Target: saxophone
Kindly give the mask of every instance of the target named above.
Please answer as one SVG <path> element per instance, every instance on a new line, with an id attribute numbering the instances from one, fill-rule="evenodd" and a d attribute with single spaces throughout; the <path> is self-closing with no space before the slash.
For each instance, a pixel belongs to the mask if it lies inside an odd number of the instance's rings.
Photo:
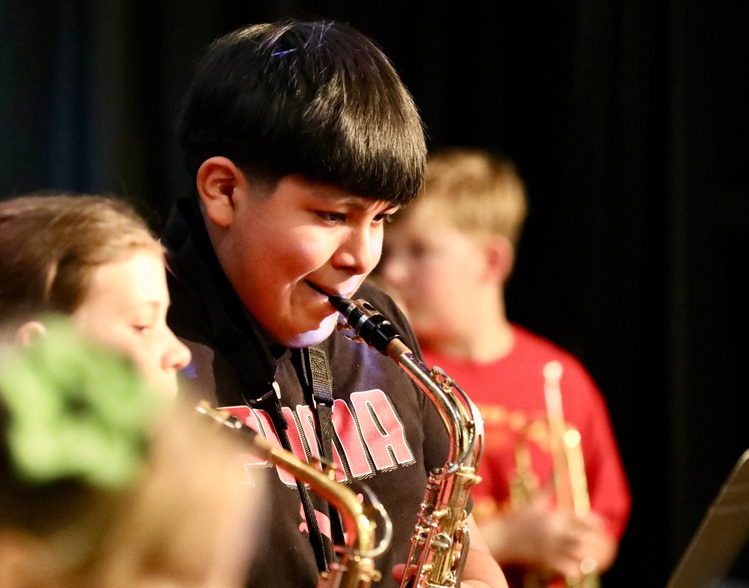
<path id="1" fill-rule="evenodd" d="M 564 417 L 560 387 L 563 366 L 558 361 L 550 361 L 543 368 L 546 411 L 546 423 L 549 433 L 549 446 L 552 460 L 553 478 L 557 508 L 571 510 L 580 516 L 590 512 L 590 504 L 579 430 L 567 424 Z M 527 445 L 529 427 L 537 421 L 532 421 L 525 426 L 519 437 L 516 447 L 516 476 L 510 480 L 510 500 L 513 508 L 519 508 L 527 504 L 538 487 L 538 481 L 532 470 L 530 455 Z M 581 576 L 577 578 L 569 578 L 564 581 L 567 588 L 597 588 L 600 584 L 595 562 L 587 557 L 581 564 Z M 540 588 L 549 585 L 549 581 L 536 572 L 528 572 L 524 574 L 524 588 Z"/>
<path id="2" fill-rule="evenodd" d="M 344 328 L 355 332 L 353 339 L 367 344 L 395 361 L 411 377 L 437 408 L 448 433 L 450 441 L 450 454 L 444 466 L 429 472 L 426 490 L 411 540 L 411 547 L 401 588 L 459 588 L 470 541 L 467 520 L 467 507 L 471 488 L 482 480 L 476 473 L 483 446 L 483 421 L 477 408 L 460 388 L 439 368 L 428 369 L 403 342 L 391 323 L 365 300 L 354 301 L 338 296 L 329 296 L 329 300 L 345 319 Z"/>
<path id="3" fill-rule="evenodd" d="M 375 559 L 388 549 L 392 535 L 392 523 L 383 506 L 367 486 L 360 483 L 360 488 L 366 496 L 369 508 L 362 504 L 353 490 L 335 479 L 334 465 L 318 460 L 324 466 L 322 471 L 300 459 L 290 451 L 273 445 L 227 411 L 214 408 L 205 400 L 199 402 L 196 408 L 199 412 L 212 418 L 221 424 L 245 436 L 250 450 L 256 456 L 267 460 L 288 472 L 311 487 L 313 491 L 333 505 L 341 515 L 347 540 L 346 546 L 333 546 L 339 557 L 338 561 L 331 563 L 329 571 L 321 573 L 316 588 L 367 588 L 381 579 L 381 573 L 375 569 Z M 375 544 L 376 517 L 384 522 L 384 532 L 379 544 Z"/>

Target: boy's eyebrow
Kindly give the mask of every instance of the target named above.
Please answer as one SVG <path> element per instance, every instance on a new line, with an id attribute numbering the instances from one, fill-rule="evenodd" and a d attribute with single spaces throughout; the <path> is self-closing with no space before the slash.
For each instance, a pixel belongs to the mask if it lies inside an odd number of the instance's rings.
<path id="1" fill-rule="evenodd" d="M 374 203 L 383 203 L 387 209 L 394 209 L 393 213 L 402 207 L 399 205 L 391 202 L 387 200 L 370 198 L 364 196 L 348 195 L 340 195 L 325 189 L 312 189 L 314 195 L 322 198 L 363 210 L 367 209 Z"/>

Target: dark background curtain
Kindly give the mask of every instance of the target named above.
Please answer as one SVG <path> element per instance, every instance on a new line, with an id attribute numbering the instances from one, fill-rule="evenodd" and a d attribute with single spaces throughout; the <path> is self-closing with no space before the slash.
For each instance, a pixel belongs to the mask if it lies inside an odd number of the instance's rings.
<path id="1" fill-rule="evenodd" d="M 243 24 L 291 17 L 326 17 L 347 21 L 377 40 L 392 59 L 422 110 L 431 146 L 460 143 L 502 150 L 516 160 L 530 190 L 531 212 L 508 297 L 511 318 L 547 336 L 577 354 L 589 368 L 606 397 L 633 491 L 634 508 L 616 565 L 604 579 L 607 586 L 663 586 L 735 461 L 748 446 L 747 321 L 742 275 L 746 270 L 749 211 L 747 162 L 749 44 L 741 1 L 575 0 L 540 1 L 472 0 L 440 3 L 421 0 L 336 1 L 114 0 L 64 1 L 0 0 L 0 197 L 46 189 L 112 193 L 135 198 L 157 230 L 173 197 L 190 189 L 191 182 L 181 167 L 173 138 L 175 117 L 195 60 L 213 38 Z M 746 579 L 746 557 L 741 557 L 733 575 Z"/>

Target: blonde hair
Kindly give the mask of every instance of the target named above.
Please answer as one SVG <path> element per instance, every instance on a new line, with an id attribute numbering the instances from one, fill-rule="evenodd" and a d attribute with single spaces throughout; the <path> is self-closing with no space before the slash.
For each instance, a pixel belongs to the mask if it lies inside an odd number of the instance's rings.
<path id="1" fill-rule="evenodd" d="M 428 201 L 433 210 L 439 213 L 459 230 L 470 235 L 500 235 L 506 237 L 516 248 L 527 215 L 528 205 L 525 185 L 518 173 L 515 163 L 506 157 L 479 149 L 454 147 L 438 150 L 429 156 L 424 189 L 419 202 Z"/>
<path id="2" fill-rule="evenodd" d="M 221 519 L 234 518 L 245 522 L 248 542 L 235 565 L 246 572 L 255 523 L 253 502 L 263 497 L 262 487 L 251 489 L 241 483 L 242 471 L 238 456 L 243 449 L 238 439 L 226 437 L 230 433 L 216 430 L 196 412 L 178 404 L 168 411 L 152 431 L 146 470 L 135 485 L 120 489 L 99 489 L 71 480 L 35 489 L 15 489 L 12 504 L 16 505 L 16 512 L 0 521 L 0 534 L 13 530 L 29 533 L 40 545 L 39 557 L 25 572 L 20 586 L 36 586 L 130 588 L 150 574 L 184 580 L 186 585 L 198 585 L 220 549 L 226 550 L 229 538 L 222 532 Z M 14 483 L 3 478 L 3 486 Z M 25 521 L 22 513 L 29 515 Z"/>
<path id="3" fill-rule="evenodd" d="M 24 567 L 22 576 L 6 585 L 29 587 L 37 586 L 131 588 L 148 576 L 179 578 L 186 585 L 201 585 L 214 557 L 229 548 L 229 541 L 247 540 L 230 562 L 236 575 L 245 575 L 259 514 L 253 504 L 262 499 L 264 486 L 251 488 L 242 483 L 245 475 L 238 457 L 245 449 L 238 438 L 192 408 L 187 399 L 179 398 L 168 405 L 150 427 L 144 468 L 132 484 L 107 489 L 71 477 L 40 484 L 28 484 L 19 479 L 9 460 L 5 438 L 0 463 L 0 554 L 8 555 L 8 533 L 30 538 L 36 546 L 35 554 Z M 226 520 L 243 522 L 243 538 L 226 535 Z"/>
<path id="4" fill-rule="evenodd" d="M 219 550 L 226 550 L 228 537 L 221 525 L 221 519 L 244 520 L 248 545 L 240 549 L 242 558 L 250 555 L 250 538 L 255 530 L 255 508 L 251 504 L 263 499 L 262 487 L 250 488 L 243 483 L 245 474 L 238 456 L 246 450 L 239 439 L 185 403 L 177 402 L 153 430 L 149 446 L 150 452 L 146 471 L 139 483 L 119 503 L 108 521 L 104 540 L 96 545 L 84 567 L 80 570 L 91 586 L 106 586 L 110 588 L 127 588 L 148 573 L 183 579 L 186 585 L 198 584 Z M 237 563 L 246 571 L 248 562 L 242 561 Z M 244 502 L 245 514 L 237 507 Z M 253 512 L 251 520 L 247 518 L 246 512 Z"/>
<path id="5" fill-rule="evenodd" d="M 127 202 L 103 196 L 79 194 L 54 193 L 50 194 L 29 194 L 0 202 L 0 317 L 5 318 L 21 315 L 25 312 L 54 311 L 70 314 L 75 311 L 87 294 L 92 273 L 100 265 L 121 259 L 135 250 L 144 249 L 163 254 L 163 249 L 141 216 Z"/>

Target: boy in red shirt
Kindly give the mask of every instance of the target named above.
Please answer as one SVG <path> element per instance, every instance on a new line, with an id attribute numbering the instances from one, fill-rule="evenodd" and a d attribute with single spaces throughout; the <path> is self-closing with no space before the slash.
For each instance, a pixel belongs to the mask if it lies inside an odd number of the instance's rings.
<path id="1" fill-rule="evenodd" d="M 439 366 L 464 389 L 483 413 L 486 445 L 479 472 L 484 481 L 471 491 L 475 501 L 474 515 L 496 559 L 503 567 L 510 585 L 521 585 L 520 578 L 530 573 L 546 582 L 564 578 L 574 581 L 586 573 L 594 577 L 611 567 L 630 512 L 631 497 L 603 398 L 582 364 L 555 344 L 507 321 L 503 289 L 512 269 L 515 251 L 528 208 L 524 185 L 511 161 L 480 150 L 452 148 L 430 156 L 423 196 L 399 214 L 387 230 L 380 278 L 405 307 L 429 366 Z M 554 488 L 553 444 L 562 440 L 548 433 L 553 421 L 580 432 L 585 472 L 573 474 L 576 483 L 586 483 L 590 509 L 566 507 Z M 526 495 L 512 492 L 523 473 L 533 475 L 533 487 L 525 486 Z"/>

